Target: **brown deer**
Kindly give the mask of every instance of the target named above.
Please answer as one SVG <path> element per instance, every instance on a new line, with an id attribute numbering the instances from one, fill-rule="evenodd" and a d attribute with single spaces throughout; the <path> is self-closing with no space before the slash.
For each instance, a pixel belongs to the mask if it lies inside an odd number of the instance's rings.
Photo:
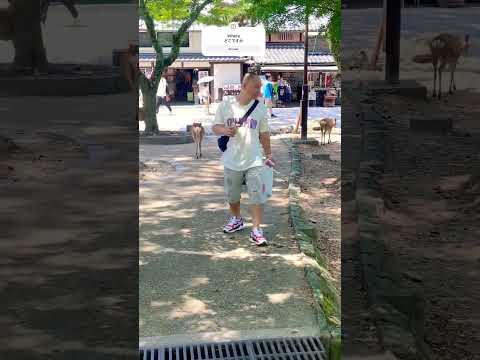
<path id="1" fill-rule="evenodd" d="M 470 44 L 468 33 L 464 39 L 456 35 L 444 33 L 438 35 L 429 41 L 430 54 L 418 55 L 411 60 L 418 63 L 431 63 L 433 66 L 434 76 L 433 97 L 437 96 L 436 86 L 437 80 L 437 70 L 438 72 L 438 99 L 441 99 L 442 72 L 448 64 L 450 72 L 450 78 L 449 93 L 452 94 L 456 87 L 454 75 L 458 61 L 461 55 L 466 55 Z"/>
<path id="2" fill-rule="evenodd" d="M 193 123 L 190 129 L 190 132 L 196 147 L 195 157 L 198 159 L 202 157 L 202 150 L 201 146 L 203 138 L 205 134 L 205 131 L 201 123 Z"/>
<path id="3" fill-rule="evenodd" d="M 336 126 L 336 118 L 321 118 L 318 123 L 318 127 L 314 127 L 313 130 L 320 130 L 321 132 L 321 136 L 320 145 L 325 144 L 326 135 L 327 131 L 329 136 L 328 141 L 328 143 L 331 143 L 331 133 L 332 129 Z"/>

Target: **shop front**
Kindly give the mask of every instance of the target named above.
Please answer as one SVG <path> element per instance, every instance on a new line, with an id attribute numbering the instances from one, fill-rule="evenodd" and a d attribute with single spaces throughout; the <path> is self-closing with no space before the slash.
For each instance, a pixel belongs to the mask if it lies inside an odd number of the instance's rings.
<path id="1" fill-rule="evenodd" d="M 271 74 L 275 89 L 277 89 L 278 97 L 277 106 L 297 106 L 302 97 L 303 76 L 304 64 L 304 51 L 303 44 L 267 44 L 265 55 L 261 57 L 254 58 L 255 63 L 260 66 L 261 74 Z M 325 95 L 338 92 L 339 85 L 335 80 L 338 72 L 338 68 L 333 57 L 328 49 L 324 49 L 314 52 L 310 52 L 308 56 L 308 80 L 310 105 L 315 106 L 319 106 L 330 105 L 324 102 Z"/>
<path id="2" fill-rule="evenodd" d="M 169 92 L 173 103 L 178 105 L 183 104 L 199 104 L 199 87 L 197 83 L 199 79 L 205 76 L 212 76 L 213 80 L 207 84 L 212 101 L 221 101 L 223 94 L 224 86 L 231 84 L 239 84 L 241 81 L 244 59 L 236 57 L 207 57 L 200 54 L 180 54 L 176 61 L 168 67 L 165 73 Z M 139 63 L 140 69 L 148 76 L 151 74 L 155 61 L 144 54 Z"/>
<path id="3" fill-rule="evenodd" d="M 278 86 L 278 96 L 279 100 L 278 107 L 298 105 L 302 97 L 303 75 L 303 66 L 293 66 L 261 66 L 262 74 L 271 73 L 274 84 Z M 309 66 L 307 78 L 310 92 L 309 94 L 310 106 L 324 106 L 324 98 L 327 93 L 339 93 L 339 84 L 335 81 L 338 71 L 338 66 Z"/>

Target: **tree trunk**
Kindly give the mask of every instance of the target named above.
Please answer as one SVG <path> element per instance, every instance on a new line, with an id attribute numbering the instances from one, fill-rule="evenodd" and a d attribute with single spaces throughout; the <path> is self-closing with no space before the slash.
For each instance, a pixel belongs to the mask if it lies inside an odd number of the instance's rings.
<path id="1" fill-rule="evenodd" d="M 19 72 L 28 71 L 33 71 L 37 70 L 41 72 L 46 72 L 48 67 L 46 52 L 43 41 L 40 17 L 40 1 L 24 0 L 12 0 L 13 11 L 12 16 L 13 32 L 13 43 L 15 51 L 15 55 L 13 65 L 14 70 Z"/>
<path id="2" fill-rule="evenodd" d="M 141 87 L 143 98 L 145 129 L 145 133 L 149 135 L 153 135 L 158 134 L 159 130 L 158 131 L 158 126 L 156 112 L 156 91 L 151 87 L 147 85 L 149 84 L 145 84 Z"/>

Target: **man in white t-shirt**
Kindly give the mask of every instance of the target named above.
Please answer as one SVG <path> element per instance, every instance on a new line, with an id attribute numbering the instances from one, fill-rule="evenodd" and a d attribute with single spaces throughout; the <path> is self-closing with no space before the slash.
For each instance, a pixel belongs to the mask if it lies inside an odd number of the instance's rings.
<path id="1" fill-rule="evenodd" d="M 226 197 L 230 207 L 231 218 L 222 230 L 227 233 L 232 233 L 245 228 L 244 221 L 240 213 L 240 203 L 242 184 L 245 178 L 248 191 L 252 217 L 253 226 L 250 236 L 251 241 L 258 245 L 266 245 L 267 241 L 264 236 L 261 227 L 263 212 L 263 205 L 267 200 L 265 189 L 261 180 L 261 171 L 266 161 L 263 155 L 272 166 L 274 162 L 271 153 L 269 128 L 267 116 L 267 107 L 260 102 L 243 123 L 239 121 L 247 112 L 261 94 L 261 82 L 259 76 L 249 73 L 244 77 L 240 94 L 234 98 L 230 97 L 222 102 L 216 111 L 215 124 L 212 129 L 216 135 L 224 135 L 230 138 L 222 158 L 224 166 L 224 182 Z"/>
<path id="2" fill-rule="evenodd" d="M 162 104 L 166 106 L 171 114 L 172 114 L 172 108 L 171 108 L 167 90 L 168 84 L 163 74 L 162 73 L 157 91 L 156 112 L 157 112 L 157 114 L 159 109 Z"/>

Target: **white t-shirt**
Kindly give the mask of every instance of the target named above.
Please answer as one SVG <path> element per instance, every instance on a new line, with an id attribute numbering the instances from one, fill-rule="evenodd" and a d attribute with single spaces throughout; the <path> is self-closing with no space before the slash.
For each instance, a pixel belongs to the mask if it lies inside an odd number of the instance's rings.
<path id="1" fill-rule="evenodd" d="M 166 93 L 167 87 L 167 82 L 165 78 L 163 76 L 160 80 L 159 85 L 157 91 L 157 96 L 160 97 L 166 97 L 167 95 L 167 91 Z"/>
<path id="2" fill-rule="evenodd" d="M 225 167 L 237 171 L 244 171 L 250 168 L 263 165 L 263 150 L 259 138 L 260 133 L 269 132 L 269 128 L 267 114 L 267 108 L 263 103 L 259 103 L 255 109 L 242 125 L 239 121 L 253 104 L 254 99 L 248 104 L 243 106 L 239 104 L 235 97 L 230 97 L 218 106 L 215 117 L 215 124 L 229 126 L 237 125 L 237 130 L 235 136 L 231 137 L 227 145 L 227 150 L 223 153 L 222 160 Z"/>

